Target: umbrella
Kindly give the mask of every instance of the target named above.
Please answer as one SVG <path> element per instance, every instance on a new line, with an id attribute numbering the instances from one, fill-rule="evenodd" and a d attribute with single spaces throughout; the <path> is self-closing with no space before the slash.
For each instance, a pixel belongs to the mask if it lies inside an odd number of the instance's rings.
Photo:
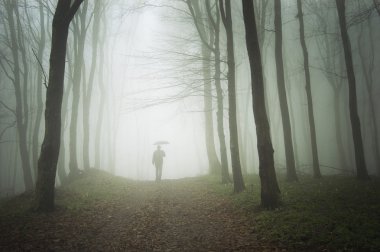
<path id="1" fill-rule="evenodd" d="M 167 141 L 157 141 L 153 144 L 155 145 L 159 145 L 168 144 L 170 143 Z"/>

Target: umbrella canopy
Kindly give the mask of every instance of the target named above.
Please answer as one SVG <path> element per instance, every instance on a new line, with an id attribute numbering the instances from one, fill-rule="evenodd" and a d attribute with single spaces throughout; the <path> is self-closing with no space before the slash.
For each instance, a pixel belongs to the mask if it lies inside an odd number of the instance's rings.
<path id="1" fill-rule="evenodd" d="M 170 143 L 167 141 L 157 141 L 153 144 L 155 145 L 159 145 L 168 144 Z"/>

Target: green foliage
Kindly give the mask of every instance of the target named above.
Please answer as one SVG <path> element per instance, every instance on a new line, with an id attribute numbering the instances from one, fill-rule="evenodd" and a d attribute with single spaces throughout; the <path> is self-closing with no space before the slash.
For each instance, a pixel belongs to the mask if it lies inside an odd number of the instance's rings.
<path id="1" fill-rule="evenodd" d="M 331 176 L 318 180 L 308 177 L 301 177 L 299 183 L 289 183 L 283 179 L 279 179 L 283 205 L 278 209 L 271 211 L 260 210 L 260 193 L 258 177 L 248 177 L 245 181 L 250 181 L 246 192 L 236 195 L 231 195 L 231 188 L 226 188 L 219 184 L 214 185 L 215 192 L 231 196 L 237 207 L 245 209 L 254 220 L 255 226 L 255 232 L 260 240 L 276 244 L 280 246 L 300 250 L 318 249 L 339 250 L 347 251 L 356 250 L 378 251 L 380 247 L 380 180 L 375 178 L 366 182 L 359 181 L 352 177 Z"/>

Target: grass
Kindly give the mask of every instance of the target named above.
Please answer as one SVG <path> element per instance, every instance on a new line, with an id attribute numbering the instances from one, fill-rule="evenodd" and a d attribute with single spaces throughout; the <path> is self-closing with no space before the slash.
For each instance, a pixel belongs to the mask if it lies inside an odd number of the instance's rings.
<path id="1" fill-rule="evenodd" d="M 300 183 L 287 183 L 284 178 L 278 178 L 281 191 L 282 205 L 277 210 L 267 211 L 260 208 L 260 182 L 258 176 L 249 176 L 245 178 L 247 190 L 239 194 L 232 194 L 232 184 L 224 185 L 220 184 L 220 177 L 205 176 L 195 180 L 205 182 L 213 192 L 223 197 L 229 198 L 237 209 L 242 210 L 247 215 L 254 220 L 253 232 L 263 242 L 298 251 L 320 250 L 335 251 L 380 251 L 380 180 L 376 178 L 363 182 L 352 177 L 336 176 L 327 176 L 320 180 L 316 180 L 309 177 L 300 177 Z M 58 209 L 63 215 L 72 216 L 94 209 L 110 208 L 110 199 L 117 199 L 111 202 L 120 202 L 127 197 L 137 197 L 129 193 L 140 189 L 144 182 L 138 182 L 115 176 L 99 171 L 86 171 L 82 177 L 66 186 L 60 187 L 56 190 L 56 202 Z M 30 211 L 32 194 L 25 194 L 0 202 L 0 222 L 7 220 L 10 224 L 15 221 L 20 222 L 25 222 L 35 214 Z"/>
<path id="2" fill-rule="evenodd" d="M 380 251 L 380 179 L 374 178 L 369 181 L 359 181 L 352 177 L 336 176 L 329 176 L 317 181 L 309 177 L 301 177 L 299 183 L 287 183 L 285 179 L 279 178 L 282 201 L 282 206 L 272 211 L 265 211 L 260 208 L 260 197 L 259 180 L 257 176 L 246 177 L 247 191 L 236 195 L 232 195 L 232 185 L 227 186 L 215 183 L 214 179 L 208 179 L 216 192 L 231 197 L 237 208 L 244 208 L 255 221 L 255 231 L 260 239 L 296 250 L 310 250 L 357 251 Z"/>
<path id="3" fill-rule="evenodd" d="M 57 210 L 72 211 L 78 211 L 92 208 L 95 205 L 108 200 L 113 197 L 125 197 L 128 192 L 127 188 L 136 185 L 136 182 L 121 177 L 117 177 L 105 172 L 98 170 L 88 170 L 83 173 L 80 178 L 77 179 L 64 186 L 56 188 L 55 196 L 55 201 Z M 31 208 L 34 193 L 28 192 L 9 199 L 0 200 L 0 219 L 6 217 L 23 217 L 34 213 Z"/>

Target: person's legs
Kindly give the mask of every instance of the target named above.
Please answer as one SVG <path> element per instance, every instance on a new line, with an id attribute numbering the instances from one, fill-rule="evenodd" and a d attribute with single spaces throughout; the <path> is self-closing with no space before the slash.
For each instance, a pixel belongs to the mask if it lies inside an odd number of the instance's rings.
<path id="1" fill-rule="evenodd" d="M 160 165 L 158 171 L 158 175 L 159 181 L 161 181 L 162 173 L 162 165 Z"/>
<path id="2" fill-rule="evenodd" d="M 156 164 L 156 182 L 159 181 L 159 165 Z"/>

